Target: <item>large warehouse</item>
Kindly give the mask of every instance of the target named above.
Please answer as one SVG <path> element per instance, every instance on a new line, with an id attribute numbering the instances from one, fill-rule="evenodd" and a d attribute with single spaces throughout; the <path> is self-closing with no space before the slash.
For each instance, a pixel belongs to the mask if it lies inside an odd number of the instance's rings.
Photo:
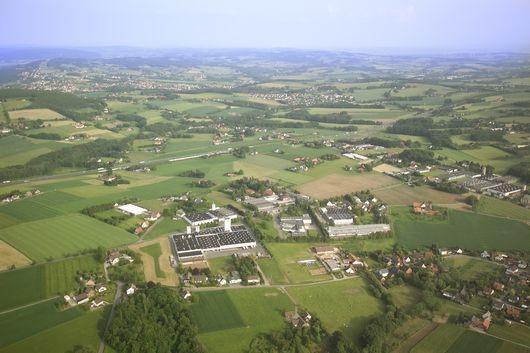
<path id="1" fill-rule="evenodd" d="M 225 220 L 225 227 L 217 227 L 209 228 L 195 232 L 175 234 L 171 236 L 172 243 L 177 256 L 178 260 L 182 262 L 204 259 L 203 253 L 207 252 L 218 251 L 223 251 L 252 248 L 256 247 L 256 240 L 248 229 L 243 225 L 230 226 L 230 220 Z"/>

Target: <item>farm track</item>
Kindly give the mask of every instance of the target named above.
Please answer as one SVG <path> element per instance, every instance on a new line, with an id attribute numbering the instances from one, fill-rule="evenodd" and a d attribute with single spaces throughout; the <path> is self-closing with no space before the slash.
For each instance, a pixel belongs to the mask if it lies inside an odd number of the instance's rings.
<path id="1" fill-rule="evenodd" d="M 53 296 L 55 297 L 48 298 L 38 301 L 27 304 L 0 312 L 0 315 L 6 314 L 12 312 L 29 307 L 39 304 L 59 298 L 59 296 Z"/>

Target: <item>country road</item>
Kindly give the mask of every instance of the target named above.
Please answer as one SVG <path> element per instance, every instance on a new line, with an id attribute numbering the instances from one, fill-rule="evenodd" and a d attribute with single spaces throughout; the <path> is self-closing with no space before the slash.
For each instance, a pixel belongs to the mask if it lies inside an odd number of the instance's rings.
<path id="1" fill-rule="evenodd" d="M 103 353 L 105 349 L 105 346 L 104 337 L 109 328 L 112 321 L 116 305 L 118 304 L 122 294 L 122 291 L 124 283 L 122 282 L 117 282 L 117 287 L 115 297 L 112 306 L 103 335 L 100 338 L 100 344 L 99 346 L 98 353 Z"/>

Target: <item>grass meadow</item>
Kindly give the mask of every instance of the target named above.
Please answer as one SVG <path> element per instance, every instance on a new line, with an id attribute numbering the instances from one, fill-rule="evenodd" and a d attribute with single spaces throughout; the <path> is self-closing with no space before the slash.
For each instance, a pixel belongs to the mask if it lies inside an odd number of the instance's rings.
<path id="1" fill-rule="evenodd" d="M 361 277 L 328 283 L 305 286 L 300 286 L 288 287 L 287 290 L 300 306 L 315 314 L 322 322 L 325 328 L 330 332 L 337 330 L 342 330 L 345 334 L 345 336 L 357 340 L 363 328 L 370 319 L 376 315 L 382 312 L 382 305 L 379 300 L 371 295 L 367 286 Z"/>
<path id="2" fill-rule="evenodd" d="M 463 280 L 475 280 L 479 278 L 483 275 L 488 273 L 497 271 L 502 270 L 501 266 L 495 263 L 489 261 L 485 261 L 476 258 L 464 256 L 453 256 L 445 259 L 444 264 L 448 267 L 457 269 L 459 274 Z"/>
<path id="3" fill-rule="evenodd" d="M 441 247 L 460 247 L 477 250 L 491 249 L 502 250 L 509 250 L 513 249 L 524 250 L 530 250 L 530 227 L 521 222 L 462 211 L 449 210 L 448 220 L 428 219 L 416 219 L 406 207 L 393 207 L 391 214 L 392 222 L 397 241 L 408 248 L 428 247 L 434 244 Z"/>
<path id="4" fill-rule="evenodd" d="M 233 353 L 242 352 L 247 349 L 252 339 L 258 334 L 281 329 L 284 325 L 283 314 L 284 310 L 294 310 L 294 305 L 285 294 L 274 288 L 244 288 L 246 289 L 228 290 L 220 291 L 225 294 L 218 294 L 219 291 L 198 292 L 198 301 L 190 306 L 193 316 L 199 324 L 199 339 L 210 353 Z M 212 305 L 216 305 L 210 310 L 206 309 Z M 219 306 L 227 305 L 228 310 Z"/>

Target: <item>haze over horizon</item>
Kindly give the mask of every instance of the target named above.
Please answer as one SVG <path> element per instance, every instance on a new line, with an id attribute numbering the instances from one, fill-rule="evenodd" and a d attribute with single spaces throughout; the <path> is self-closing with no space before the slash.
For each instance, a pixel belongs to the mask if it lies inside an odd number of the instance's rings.
<path id="1" fill-rule="evenodd" d="M 147 2 L 137 0 L 93 1 L 80 3 L 63 0 L 40 2 L 29 0 L 5 0 L 2 7 L 7 15 L 0 24 L 0 46 L 86 47 L 121 46 L 160 48 L 274 48 L 331 49 L 393 52 L 509 51 L 530 52 L 530 2 L 522 0 L 448 1 L 439 2 L 414 0 L 375 0 L 368 3 L 342 0 L 320 1 L 305 1 L 299 0 L 284 2 L 277 0 L 257 3 L 240 0 L 221 1 L 203 0 L 190 2 L 159 0 Z"/>

